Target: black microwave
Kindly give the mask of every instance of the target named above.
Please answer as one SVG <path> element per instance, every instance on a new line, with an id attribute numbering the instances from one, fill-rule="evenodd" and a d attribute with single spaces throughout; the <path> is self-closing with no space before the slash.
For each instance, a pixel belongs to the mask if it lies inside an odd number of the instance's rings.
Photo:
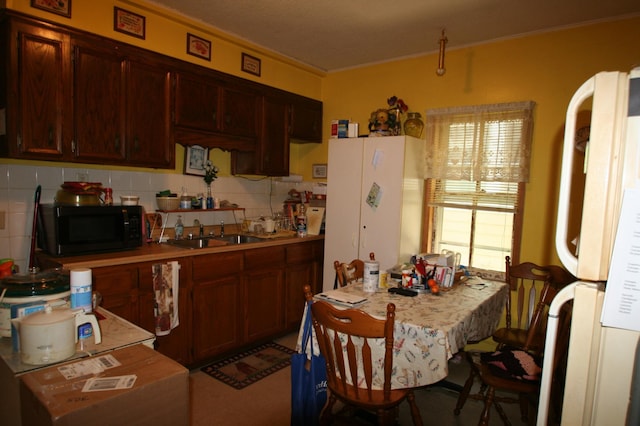
<path id="1" fill-rule="evenodd" d="M 142 206 L 79 206 L 48 204 L 42 204 L 39 209 L 38 220 L 38 246 L 51 255 L 60 256 L 88 254 L 117 251 L 131 249 L 141 246 L 143 239 L 142 231 L 143 217 Z"/>

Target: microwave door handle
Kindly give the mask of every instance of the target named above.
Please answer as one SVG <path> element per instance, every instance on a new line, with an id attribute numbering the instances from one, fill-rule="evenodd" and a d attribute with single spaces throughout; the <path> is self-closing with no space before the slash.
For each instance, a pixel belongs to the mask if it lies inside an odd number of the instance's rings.
<path id="1" fill-rule="evenodd" d="M 571 182 L 575 148 L 574 142 L 575 138 L 575 131 L 577 114 L 582 103 L 594 94 L 595 82 L 595 77 L 591 77 L 576 91 L 569 104 L 567 109 L 561 171 L 559 195 L 555 243 L 558 256 L 564 266 L 573 274 L 577 275 L 578 258 L 571 251 L 569 247 L 568 225 L 569 217 L 569 209 L 571 190 Z"/>
<path id="2" fill-rule="evenodd" d="M 124 232 L 123 239 L 126 246 L 126 242 L 127 244 L 129 239 L 130 224 L 130 220 L 129 218 L 127 209 L 122 209 L 123 218 L 123 222 Z"/>

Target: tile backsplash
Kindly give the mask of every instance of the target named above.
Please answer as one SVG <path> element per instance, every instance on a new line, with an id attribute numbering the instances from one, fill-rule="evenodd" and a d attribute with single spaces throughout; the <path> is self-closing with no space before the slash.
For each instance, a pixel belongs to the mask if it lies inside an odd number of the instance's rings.
<path id="1" fill-rule="evenodd" d="M 19 272 L 25 272 L 28 266 L 35 192 L 37 185 L 41 185 L 41 203 L 52 203 L 61 184 L 65 181 L 101 182 L 103 187 L 112 187 L 114 204 L 119 204 L 121 195 L 136 195 L 140 197 L 140 203 L 148 213 L 156 210 L 155 193 L 167 189 L 180 194 L 184 187 L 190 196 L 207 190 L 202 177 L 170 173 L 109 170 L 4 164 L 0 164 L 0 215 L 4 212 L 4 229 L 0 229 L 0 258 L 12 258 L 19 268 Z M 310 182 L 295 183 L 279 181 L 275 178 L 242 178 L 241 177 L 219 177 L 212 185 L 212 194 L 222 200 L 227 200 L 245 209 L 244 216 L 248 217 L 266 216 L 282 209 L 282 203 L 291 189 L 311 191 L 312 187 Z M 186 226 L 190 226 L 195 219 L 206 225 L 214 225 L 220 222 L 233 223 L 243 218 L 243 212 L 214 212 L 203 210 L 202 212 L 186 213 L 183 218 Z M 166 226 L 173 227 L 177 215 L 170 215 Z"/>

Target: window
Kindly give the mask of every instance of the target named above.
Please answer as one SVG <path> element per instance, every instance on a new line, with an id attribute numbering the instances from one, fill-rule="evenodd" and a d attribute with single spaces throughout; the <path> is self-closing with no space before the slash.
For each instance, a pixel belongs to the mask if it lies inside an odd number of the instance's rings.
<path id="1" fill-rule="evenodd" d="M 425 158 L 426 196 L 425 223 L 425 248 L 429 253 L 447 250 L 462 253 L 462 264 L 476 270 L 504 272 L 505 256 L 510 255 L 514 262 L 518 261 L 522 223 L 522 205 L 525 183 L 529 176 L 529 158 L 531 142 L 533 102 L 523 102 L 430 110 L 426 112 L 427 146 Z"/>

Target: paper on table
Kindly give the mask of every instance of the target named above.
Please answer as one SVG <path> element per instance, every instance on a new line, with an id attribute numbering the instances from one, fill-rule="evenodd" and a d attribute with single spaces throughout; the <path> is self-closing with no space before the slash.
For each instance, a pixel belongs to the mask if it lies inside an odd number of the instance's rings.
<path id="1" fill-rule="evenodd" d="M 356 306 L 361 304 L 367 301 L 367 297 L 356 295 L 350 294 L 339 290 L 331 290 L 326 292 L 318 294 L 317 297 L 324 300 L 334 303 L 343 304 L 349 306 Z"/>

